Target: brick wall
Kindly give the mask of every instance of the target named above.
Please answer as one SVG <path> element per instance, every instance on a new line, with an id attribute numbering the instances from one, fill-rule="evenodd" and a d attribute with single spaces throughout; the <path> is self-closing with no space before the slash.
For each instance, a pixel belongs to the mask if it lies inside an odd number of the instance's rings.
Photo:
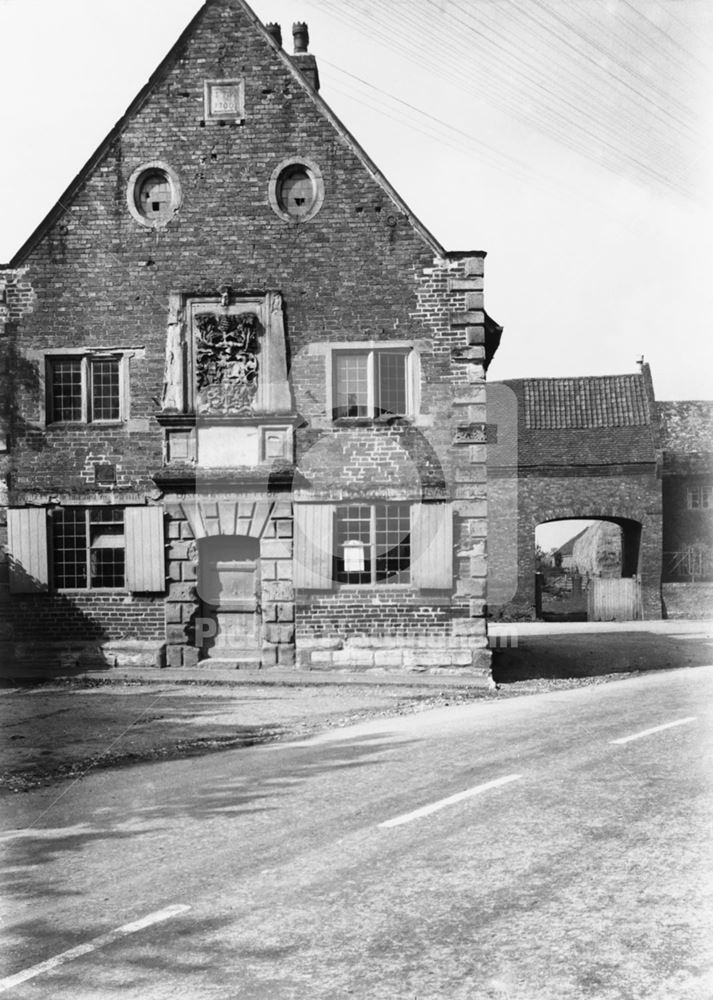
<path id="1" fill-rule="evenodd" d="M 421 597 L 416 593 L 388 587 L 365 594 L 357 590 L 344 588 L 339 593 L 316 597 L 297 604 L 297 612 L 299 625 L 298 639 L 308 646 L 312 638 L 335 638 L 343 641 L 370 636 L 374 638 L 391 637 L 405 641 L 424 635 L 446 637 L 450 635 L 450 625 L 453 618 L 450 597 L 442 598 L 440 602 L 432 597 Z"/>
<path id="2" fill-rule="evenodd" d="M 662 586 L 663 609 L 665 618 L 672 619 L 713 620 L 713 583 L 679 583 L 665 582 Z"/>
<path id="3" fill-rule="evenodd" d="M 144 640 L 153 641 L 164 634 L 164 599 L 135 595 L 88 593 L 82 594 L 70 593 L 27 595 L 16 595 L 12 602 L 13 639 L 18 642 L 33 642 L 41 636 L 50 641 L 70 640 L 80 642 L 98 641 Z"/>
<path id="4" fill-rule="evenodd" d="M 201 11 L 193 28 L 120 128 L 116 129 L 36 240 L 20 254 L 22 308 L 10 314 L 7 332 L 19 378 L 10 429 L 13 451 L 12 503 L 121 502 L 124 496 L 160 498 L 152 476 L 163 464 L 163 431 L 156 418 L 162 395 L 170 295 L 215 297 L 227 289 L 233 297 L 279 289 L 282 295 L 294 408 L 300 419 L 295 448 L 304 488 L 314 496 L 451 499 L 463 524 L 456 559 L 460 575 L 447 607 L 410 597 L 384 619 L 384 629 L 404 625 L 445 633 L 449 613 L 459 642 L 468 633 L 475 649 L 483 646 L 485 504 L 483 254 L 442 255 L 333 124 L 316 109 L 312 99 L 239 7 L 216 0 Z M 421 363 L 421 403 L 416 420 L 399 425 L 336 429 L 327 410 L 327 371 L 313 346 L 330 341 L 414 344 Z M 120 427 L 44 425 L 43 351 L 109 347 L 130 351 L 130 418 Z M 318 164 L 325 182 L 324 204 L 311 221 L 296 226 L 279 218 L 270 206 L 267 187 L 275 167 L 287 157 L 304 157 Z M 162 229 L 144 228 L 127 209 L 127 185 L 136 168 L 155 159 L 166 163 L 180 179 L 183 200 L 175 217 Z M 245 115 L 243 123 L 204 120 L 204 80 L 239 76 L 245 80 Z M 329 628 L 336 639 L 345 631 L 340 613 L 358 629 L 359 600 L 344 593 L 323 604 L 319 635 Z M 167 599 L 169 647 L 186 626 L 185 609 L 177 610 L 171 590 Z M 92 481 L 94 462 L 113 463 L 118 477 L 115 487 L 101 491 Z M 182 574 L 189 561 L 170 557 L 170 572 Z M 297 630 L 310 631 L 315 616 L 306 610 Z M 191 582 L 171 576 L 173 590 Z M 275 633 L 288 624 L 277 620 L 268 623 Z"/>

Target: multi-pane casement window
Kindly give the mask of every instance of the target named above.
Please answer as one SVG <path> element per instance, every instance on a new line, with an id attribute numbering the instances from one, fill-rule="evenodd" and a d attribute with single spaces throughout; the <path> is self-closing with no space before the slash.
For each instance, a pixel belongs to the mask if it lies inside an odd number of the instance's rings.
<path id="1" fill-rule="evenodd" d="M 453 516 L 450 504 L 442 502 L 422 503 L 383 500 L 372 503 L 345 503 L 336 505 L 320 503 L 296 503 L 294 509 L 294 581 L 299 590 L 333 590 L 335 586 L 354 585 L 364 587 L 400 584 L 419 590 L 451 590 L 454 584 L 453 569 Z"/>
<path id="2" fill-rule="evenodd" d="M 407 349 L 375 349 L 335 351 L 332 356 L 332 419 L 347 418 L 371 418 L 393 415 L 407 415 L 414 410 L 411 387 L 413 358 Z"/>
<path id="3" fill-rule="evenodd" d="M 124 513 L 122 509 L 108 507 L 80 508 L 69 507 L 58 510 L 52 518 L 52 562 L 54 586 L 59 589 L 80 589 L 123 588 L 125 584 L 125 556 Z"/>
<path id="4" fill-rule="evenodd" d="M 336 507 L 335 538 L 335 581 L 348 584 L 393 584 L 408 583 L 410 578 L 409 568 L 411 559 L 410 524 L 410 504 L 389 502 L 366 505 L 349 505 Z"/>
<path id="5" fill-rule="evenodd" d="M 166 584 L 164 533 L 164 511 L 162 506 L 139 505 L 120 508 L 106 506 L 86 507 L 72 506 L 52 510 L 40 507 L 9 508 L 7 512 L 10 592 L 15 594 L 46 593 L 52 589 L 81 590 L 106 590 L 119 589 L 142 593 L 163 592 Z"/>
<path id="6" fill-rule="evenodd" d="M 48 422 L 118 422 L 125 418 L 123 402 L 124 362 L 122 355 L 83 355 L 49 356 L 47 360 L 46 382 L 47 386 L 47 412 Z"/>
<path id="7" fill-rule="evenodd" d="M 687 487 L 687 505 L 688 509 L 697 510 L 704 510 L 713 509 L 713 486 L 707 485 L 696 485 Z"/>

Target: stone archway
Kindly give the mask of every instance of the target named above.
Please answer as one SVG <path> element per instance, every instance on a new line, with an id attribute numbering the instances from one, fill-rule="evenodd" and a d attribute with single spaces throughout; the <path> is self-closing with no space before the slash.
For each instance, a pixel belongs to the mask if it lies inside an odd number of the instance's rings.
<path id="1" fill-rule="evenodd" d="M 491 515 L 488 540 L 489 590 L 494 596 L 489 603 L 489 612 L 497 620 L 527 620 L 535 618 L 535 533 L 537 525 L 547 522 L 570 520 L 612 521 L 622 528 L 624 543 L 622 576 L 638 580 L 640 587 L 640 615 L 647 620 L 661 618 L 661 514 L 656 482 L 642 475 L 627 478 L 580 476 L 529 475 L 516 478 L 495 478 L 489 485 L 489 511 Z M 500 585 L 503 578 L 508 586 Z"/>

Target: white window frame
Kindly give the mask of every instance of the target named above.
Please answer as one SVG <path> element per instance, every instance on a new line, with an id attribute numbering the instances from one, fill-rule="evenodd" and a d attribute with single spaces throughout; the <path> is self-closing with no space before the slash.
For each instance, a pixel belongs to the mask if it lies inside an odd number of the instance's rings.
<path id="1" fill-rule="evenodd" d="M 380 352 L 405 355 L 405 386 L 406 404 L 404 413 L 391 415 L 413 418 L 418 414 L 420 407 L 420 357 L 412 342 L 406 341 L 333 342 L 326 350 L 327 386 L 326 399 L 328 419 L 332 422 L 346 420 L 378 420 L 389 419 L 389 416 L 375 416 L 375 355 Z M 337 397 L 336 390 L 336 357 L 349 354 L 367 354 L 367 403 L 368 415 L 360 417 L 334 417 L 334 411 Z"/>
<path id="2" fill-rule="evenodd" d="M 369 588 L 386 587 L 390 589 L 399 587 L 410 588 L 412 584 L 412 573 L 413 551 L 411 539 L 413 527 L 412 505 L 407 501 L 389 501 L 364 502 L 356 501 L 339 503 L 335 507 L 332 544 L 334 564 L 333 579 L 339 587 Z M 408 511 L 409 533 L 409 565 L 401 571 L 402 579 L 394 580 L 376 580 L 377 552 L 377 523 L 376 510 L 378 505 L 406 507 Z M 371 580 L 358 583 L 340 580 L 336 568 L 336 562 L 339 556 L 338 535 L 341 511 L 348 507 L 369 507 L 369 540 L 364 547 L 368 549 Z"/>
<path id="3" fill-rule="evenodd" d="M 110 349 L 90 351 L 69 349 L 55 352 L 46 352 L 44 357 L 45 395 L 45 421 L 46 425 L 81 424 L 89 424 L 103 426 L 115 426 L 125 423 L 129 416 L 128 360 L 131 352 Z M 69 421 L 54 417 L 53 380 L 52 365 L 64 360 L 81 360 L 81 415 L 80 419 Z M 96 418 L 93 413 L 93 363 L 109 360 L 118 361 L 119 385 L 119 417 L 112 419 Z"/>
<path id="4" fill-rule="evenodd" d="M 698 484 L 687 487 L 687 508 L 690 510 L 708 510 L 713 509 L 713 485 L 703 484 Z"/>

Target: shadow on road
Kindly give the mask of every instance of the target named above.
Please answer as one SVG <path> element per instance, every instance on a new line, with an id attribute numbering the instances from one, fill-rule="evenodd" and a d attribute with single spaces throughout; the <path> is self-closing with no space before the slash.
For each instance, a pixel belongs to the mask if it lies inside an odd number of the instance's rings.
<path id="1" fill-rule="evenodd" d="M 316 747 L 293 748 L 253 774 L 246 774 L 239 751 L 222 754 L 219 773 L 206 782 L 204 769 L 190 777 L 191 761 L 166 764 L 180 771 L 158 773 L 147 768 L 136 771 L 133 784 L 118 782 L 109 799 L 112 805 L 95 805 L 90 822 L 76 823 L 71 801 L 58 797 L 56 810 L 51 804 L 42 817 L 44 825 L 13 830 L 0 836 L 0 851 L 3 857 L 4 873 L 1 890 L 5 897 L 42 898 L 74 895 L 69 878 L 53 885 L 42 870 L 60 860 L 64 865 L 70 856 L 79 859 L 96 842 L 125 840 L 127 855 L 131 854 L 131 842 L 149 834 L 155 838 L 167 826 L 189 820 L 242 820 L 246 815 L 279 811 L 288 795 L 304 787 L 305 783 L 333 771 L 382 765 L 379 755 L 411 741 L 371 738 L 365 743 L 358 739 Z"/>
<path id="2" fill-rule="evenodd" d="M 701 666 L 713 664 L 713 647 L 709 636 L 702 634 L 671 635 L 634 631 L 605 633 L 526 634 L 518 637 L 516 647 L 493 649 L 493 678 L 497 684 L 507 684 L 525 680 L 546 679 L 584 678 L 611 674 Z"/>

